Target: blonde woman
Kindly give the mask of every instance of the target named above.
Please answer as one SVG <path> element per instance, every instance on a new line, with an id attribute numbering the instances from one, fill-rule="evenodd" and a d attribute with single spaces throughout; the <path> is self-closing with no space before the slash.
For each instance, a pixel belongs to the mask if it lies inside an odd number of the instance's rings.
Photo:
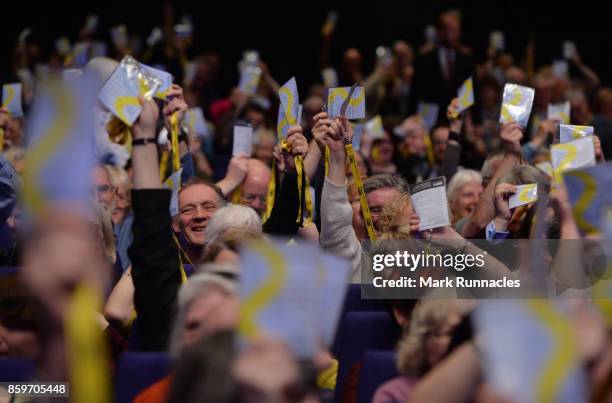
<path id="1" fill-rule="evenodd" d="M 397 350 L 397 366 L 401 375 L 387 382 L 378 388 L 373 399 L 373 403 L 386 403 L 405 402 L 409 400 L 412 391 L 419 379 L 438 363 L 442 360 L 450 344 L 454 328 L 458 325 L 461 319 L 461 314 L 456 301 L 447 299 L 425 299 L 418 303 L 412 313 L 409 330 L 400 341 Z"/>
<path id="2" fill-rule="evenodd" d="M 116 243 L 117 252 L 123 273 L 132 265 L 127 252 L 133 238 L 132 227 L 134 218 L 131 205 L 131 190 L 132 186 L 131 179 L 127 172 L 121 168 L 113 166 L 105 166 L 111 184 L 114 190 L 114 202 L 110 211 Z"/>

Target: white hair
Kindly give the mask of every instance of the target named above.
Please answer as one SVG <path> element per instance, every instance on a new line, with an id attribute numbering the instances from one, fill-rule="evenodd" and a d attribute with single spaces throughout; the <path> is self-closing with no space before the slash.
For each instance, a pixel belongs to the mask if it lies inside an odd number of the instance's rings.
<path id="1" fill-rule="evenodd" d="M 447 190 L 447 194 L 448 200 L 452 202 L 456 196 L 459 191 L 468 183 L 474 181 L 482 184 L 483 179 L 481 174 L 475 170 L 467 169 L 464 169 L 457 171 L 448 184 Z"/>
<path id="2" fill-rule="evenodd" d="M 199 273 L 189 277 L 187 282 L 182 284 L 178 292 L 177 301 L 177 310 L 171 334 L 169 350 L 172 357 L 177 358 L 180 354 L 183 344 L 184 323 L 187 315 L 188 310 L 193 301 L 212 292 L 220 292 L 227 295 L 234 295 L 237 291 L 237 285 L 235 281 L 217 274 L 205 273 Z"/>
<path id="3" fill-rule="evenodd" d="M 262 233 L 262 223 L 260 218 L 256 211 L 250 207 L 234 204 L 230 204 L 221 208 L 214 213 L 207 226 L 205 232 L 205 243 L 209 243 L 229 230 L 239 229 L 248 233 Z"/>

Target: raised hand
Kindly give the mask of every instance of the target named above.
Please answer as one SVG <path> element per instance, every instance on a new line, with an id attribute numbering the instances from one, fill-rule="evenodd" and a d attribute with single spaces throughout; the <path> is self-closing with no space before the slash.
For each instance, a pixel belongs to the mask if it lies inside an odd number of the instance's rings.
<path id="1" fill-rule="evenodd" d="M 510 122 L 503 124 L 500 133 L 500 137 L 504 144 L 507 152 L 510 152 L 516 154 L 521 154 L 521 141 L 523 137 L 523 131 L 519 124 L 515 122 Z"/>
<path id="2" fill-rule="evenodd" d="M 143 96 L 139 97 L 139 101 L 142 107 L 142 111 L 132 127 L 132 134 L 134 139 L 147 138 L 156 138 L 156 127 L 159 114 L 159 110 L 154 100 L 146 100 Z"/>
<path id="3" fill-rule="evenodd" d="M 178 115 L 178 121 L 181 122 L 188 107 L 184 97 L 183 90 L 179 85 L 173 84 L 167 95 L 168 102 L 165 105 L 163 109 L 164 122 L 167 128 L 170 129 L 170 117 L 176 112 Z"/>

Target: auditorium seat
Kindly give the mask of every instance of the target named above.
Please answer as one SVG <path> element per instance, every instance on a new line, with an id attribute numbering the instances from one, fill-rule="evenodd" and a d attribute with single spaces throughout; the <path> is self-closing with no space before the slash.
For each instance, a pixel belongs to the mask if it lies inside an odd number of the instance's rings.
<path id="1" fill-rule="evenodd" d="M 164 352 L 137 352 L 127 352 L 121 358 L 118 367 L 115 388 L 115 403 L 131 403 L 134 398 L 142 391 L 168 374 L 170 369 L 170 362 L 169 355 Z"/>
<path id="2" fill-rule="evenodd" d="M 348 312 L 342 320 L 338 333 L 341 337 L 337 344 L 338 350 L 336 355 L 339 362 L 339 367 L 336 387 L 335 402 L 341 402 L 346 376 L 354 365 L 360 363 L 364 352 L 368 350 L 394 350 L 400 334 L 400 329 L 391 318 L 387 312 Z"/>
<path id="3" fill-rule="evenodd" d="M 34 363 L 30 360 L 16 358 L 0 357 L 0 382 L 27 382 L 36 378 L 36 369 Z"/>
<path id="4" fill-rule="evenodd" d="M 378 387 L 399 375 L 396 366 L 395 351 L 375 351 L 371 350 L 364 353 L 362 359 L 362 367 L 359 378 L 358 391 L 358 398 L 357 403 L 370 403 Z"/>

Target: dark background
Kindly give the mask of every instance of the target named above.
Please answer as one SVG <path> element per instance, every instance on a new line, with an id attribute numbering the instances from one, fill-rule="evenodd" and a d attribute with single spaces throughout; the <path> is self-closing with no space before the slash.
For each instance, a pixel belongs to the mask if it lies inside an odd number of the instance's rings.
<path id="1" fill-rule="evenodd" d="M 281 82 L 295 75 L 300 83 L 307 84 L 319 79 L 318 54 L 321 26 L 329 10 L 334 9 L 340 14 L 334 37 L 333 56 L 336 64 L 346 46 L 356 46 L 364 52 L 366 71 L 370 71 L 374 58 L 374 49 L 380 45 L 389 45 L 396 39 L 405 39 L 417 47 L 423 43 L 423 26 L 433 23 L 436 13 L 447 8 L 456 8 L 463 12 L 463 43 L 473 48 L 476 58 L 483 59 L 491 29 L 501 29 L 505 34 L 507 48 L 520 62 L 529 36 L 533 34 L 536 40 L 536 65 L 548 63 L 562 55 L 561 43 L 566 39 L 575 41 L 583 60 L 597 71 L 606 85 L 612 83 L 612 15 L 604 4 L 591 1 L 557 2 L 523 1 L 401 1 L 360 2 L 356 0 L 348 3 L 293 1 L 277 2 L 228 1 L 173 2 L 178 17 L 185 13 L 192 15 L 195 26 L 195 48 L 201 50 L 214 49 L 220 52 L 224 60 L 224 80 L 228 86 L 236 82 L 236 64 L 243 49 L 256 48 L 269 65 L 273 75 Z M 101 17 L 98 30 L 102 38 L 108 39 L 108 28 L 121 23 L 126 23 L 130 35 L 137 34 L 145 38 L 154 26 L 160 24 L 164 1 L 135 2 L 127 0 L 123 2 L 110 1 L 98 1 L 94 3 L 50 2 L 43 4 L 23 1 L 11 2 L 10 9 L 4 8 L 0 41 L 0 71 L 7 73 L 10 55 L 19 32 L 26 27 L 31 27 L 36 40 L 50 49 L 55 39 L 62 35 L 68 35 L 73 42 L 88 13 L 96 13 Z"/>

